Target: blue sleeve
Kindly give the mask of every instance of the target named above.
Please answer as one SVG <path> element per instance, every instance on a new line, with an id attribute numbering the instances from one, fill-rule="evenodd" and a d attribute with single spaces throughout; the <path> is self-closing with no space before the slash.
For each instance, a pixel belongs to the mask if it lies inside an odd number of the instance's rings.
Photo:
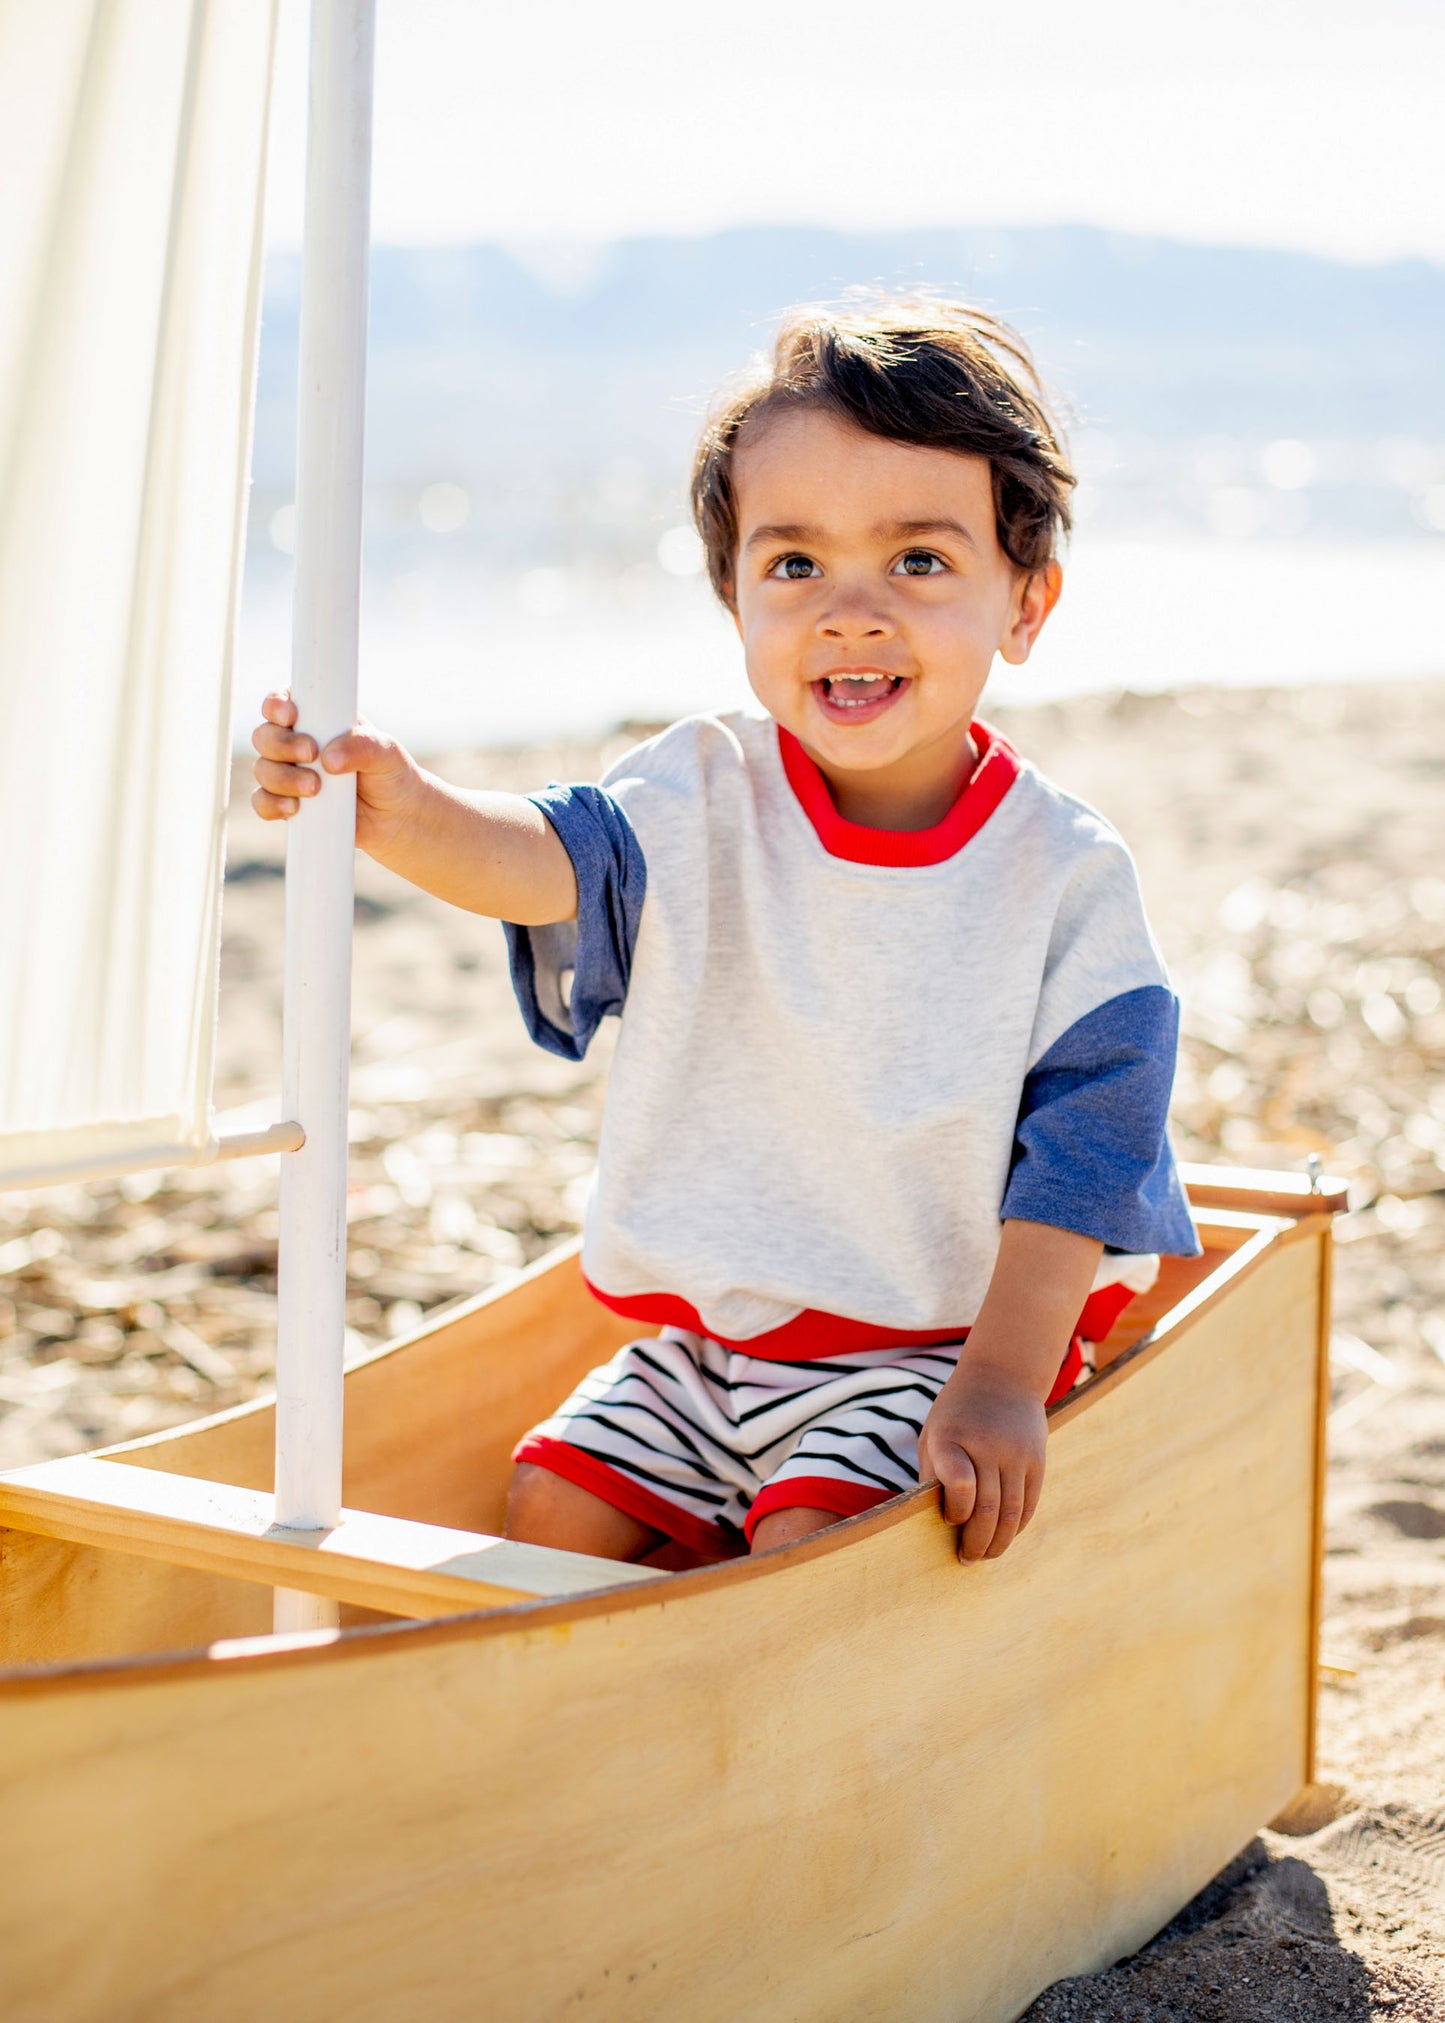
<path id="1" fill-rule="evenodd" d="M 568 1060 L 581 1061 L 602 1018 L 622 1012 L 645 893 L 646 868 L 641 846 L 620 804 L 604 789 L 593 785 L 554 785 L 530 797 L 551 823 L 571 858 L 578 884 L 577 921 L 530 927 L 505 923 L 513 985 L 529 1034 L 540 1046 Z"/>
<path id="2" fill-rule="evenodd" d="M 1098 1238 L 1112 1251 L 1195 1256 L 1200 1247 L 1165 1132 L 1177 1050 L 1178 1006 L 1171 992 L 1160 984 L 1124 992 L 1081 1017 L 1046 1051 L 1026 1077 L 1017 1127 L 1012 1167 L 1000 1216 L 1038 1222 Z"/>

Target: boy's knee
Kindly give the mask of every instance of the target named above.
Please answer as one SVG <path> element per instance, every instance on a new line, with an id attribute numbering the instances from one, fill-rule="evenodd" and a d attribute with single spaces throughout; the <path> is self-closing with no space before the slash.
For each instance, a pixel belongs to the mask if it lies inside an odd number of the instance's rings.
<path id="1" fill-rule="evenodd" d="M 841 1521 L 836 1513 L 805 1506 L 794 1506 L 769 1510 L 753 1528 L 750 1544 L 751 1551 L 755 1553 L 794 1542 Z"/>
<path id="2" fill-rule="evenodd" d="M 513 1467 L 508 1489 L 506 1528 L 508 1536 L 524 1536 L 518 1525 L 527 1525 L 536 1520 L 544 1521 L 550 1513 L 555 1512 L 561 1499 L 557 1496 L 557 1490 L 573 1487 L 551 1471 L 534 1463 L 520 1462 Z"/>
<path id="3" fill-rule="evenodd" d="M 515 1463 L 508 1492 L 505 1532 L 512 1540 L 625 1561 L 638 1557 L 658 1542 L 660 1534 L 599 1496 L 537 1463 Z"/>
<path id="4" fill-rule="evenodd" d="M 538 1463 L 520 1462 L 514 1465 L 509 1485 L 505 1525 L 506 1535 L 520 1541 L 587 1551 L 597 1550 L 593 1541 L 601 1532 L 611 1529 L 609 1519 L 620 1519 L 625 1527 L 632 1522 L 590 1492 Z M 575 1543 L 582 1536 L 587 1543 Z"/>

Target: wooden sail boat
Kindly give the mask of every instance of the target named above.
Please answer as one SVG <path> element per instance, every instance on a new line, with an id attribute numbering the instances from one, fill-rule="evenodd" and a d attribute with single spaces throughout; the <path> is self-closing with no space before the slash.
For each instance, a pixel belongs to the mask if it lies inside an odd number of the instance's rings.
<path id="1" fill-rule="evenodd" d="M 486 2017 L 1011 2019 L 1051 1980 L 1104 1965 L 1146 1940 L 1312 1776 L 1331 1193 L 1289 1192 L 1283 1176 L 1193 1179 L 1204 1257 L 1166 1263 L 1160 1284 L 1122 1317 L 1093 1377 L 1052 1411 L 1049 1494 L 1034 1524 L 1002 1560 L 961 1570 L 933 1491 L 921 1490 L 787 1549 L 705 1570 L 661 1575 L 496 1540 L 511 1444 L 625 1329 L 587 1296 L 572 1250 L 357 1365 L 347 1377 L 347 1514 L 334 1530 L 298 1537 L 271 1525 L 272 1406 L 254 1405 L 126 1449 L 22 1471 L 1 1484 L 0 1813 L 12 1858 L 0 1907 L 7 2017 L 20 2018 Z M 350 1626 L 279 1636 L 268 1633 L 273 1582 L 345 1601 Z"/>
<path id="2" fill-rule="evenodd" d="M 1051 1980 L 1114 1960 L 1154 1932 L 1312 1773 L 1332 1188 L 1291 1176 L 1189 1174 L 1204 1255 L 1170 1262 L 1100 1348 L 1098 1372 L 1052 1410 L 1049 1498 L 1005 1559 L 963 1570 L 929 1487 L 776 1553 L 673 1574 L 498 1539 L 511 1444 L 630 1330 L 589 1299 L 572 1249 L 354 1366 L 344 1379 L 347 1449 L 341 1482 L 338 1206 L 346 996 L 335 955 L 350 897 L 345 800 L 330 787 L 330 826 L 301 822 L 287 963 L 307 1005 L 289 1018 L 287 1121 L 263 1141 L 287 1152 L 281 1397 L 102 1455 L 55 1461 L 0 1477 L 0 1812 L 9 1862 L 0 1920 L 5 2016 L 16 2019 L 500 2017 L 1009 2019 Z M 328 399 L 303 422 L 298 670 L 345 721 L 354 650 L 364 192 L 370 24 L 367 0 L 315 0 L 308 283 L 319 261 L 331 310 L 310 325 Z"/>

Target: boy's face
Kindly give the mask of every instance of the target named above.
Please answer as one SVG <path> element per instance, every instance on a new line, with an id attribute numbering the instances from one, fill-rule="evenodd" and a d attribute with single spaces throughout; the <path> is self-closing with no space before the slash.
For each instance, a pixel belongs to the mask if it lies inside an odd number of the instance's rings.
<path id="1" fill-rule="evenodd" d="M 822 770 L 843 816 L 881 826 L 917 829 L 941 820 L 974 765 L 968 729 L 996 653 L 1015 664 L 1024 662 L 1060 588 L 1058 565 L 1028 577 L 1014 566 L 998 543 L 990 466 L 982 457 L 889 442 L 822 412 L 766 417 L 739 445 L 734 470 L 740 528 L 734 603 L 752 689 L 774 719 L 794 733 Z"/>

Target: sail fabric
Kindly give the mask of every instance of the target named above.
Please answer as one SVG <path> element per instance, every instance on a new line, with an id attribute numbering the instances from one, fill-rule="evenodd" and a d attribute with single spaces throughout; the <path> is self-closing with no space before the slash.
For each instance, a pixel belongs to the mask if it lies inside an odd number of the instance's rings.
<path id="1" fill-rule="evenodd" d="M 229 734 L 229 685 L 242 547 L 260 291 L 261 215 L 276 0 L 0 0 L 0 558 L 0 1185 L 22 1185 L 196 1158 L 209 1146 Z"/>

